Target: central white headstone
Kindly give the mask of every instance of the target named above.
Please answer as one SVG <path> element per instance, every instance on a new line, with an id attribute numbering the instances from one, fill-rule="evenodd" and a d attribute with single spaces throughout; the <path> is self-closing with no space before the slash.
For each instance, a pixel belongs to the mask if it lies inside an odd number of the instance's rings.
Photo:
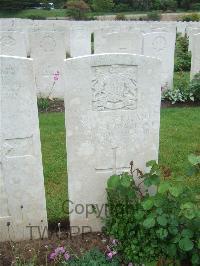
<path id="1" fill-rule="evenodd" d="M 43 173 L 41 151 L 37 104 L 36 94 L 34 85 L 33 68 L 31 59 L 27 59 L 15 57 L 0 56 L 0 70 L 1 74 L 0 99 L 1 103 L 0 108 L 0 241 L 14 240 L 12 241 L 34 238 L 39 238 L 43 233 L 43 231 L 47 225 L 46 206 L 45 199 Z M 30 226 L 35 226 L 32 230 Z M 46 230 L 44 236 L 46 236 Z"/>
<path id="2" fill-rule="evenodd" d="M 107 180 L 111 175 L 125 171 L 129 171 L 130 162 L 133 160 L 136 166 L 142 170 L 146 169 L 146 162 L 158 158 L 160 113 L 161 89 L 160 74 L 161 62 L 157 59 L 143 56 L 128 54 L 103 54 L 101 55 L 87 56 L 66 60 L 66 72 L 67 84 L 65 97 L 67 139 L 68 169 L 68 183 L 70 206 L 70 225 L 79 227 L 86 226 L 90 226 L 93 231 L 99 231 L 101 228 L 101 219 L 98 218 L 98 211 L 101 211 L 101 217 L 105 211 L 106 193 L 105 189 Z M 88 205 L 90 213 L 93 205 L 97 210 L 97 214 L 91 214 L 88 216 L 86 210 Z M 80 211 L 80 206 L 83 206 L 83 212 Z"/>

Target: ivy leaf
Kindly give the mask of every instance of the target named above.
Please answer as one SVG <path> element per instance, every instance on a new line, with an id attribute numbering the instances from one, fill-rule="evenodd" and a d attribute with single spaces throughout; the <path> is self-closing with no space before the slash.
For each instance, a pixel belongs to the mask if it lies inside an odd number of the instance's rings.
<path id="1" fill-rule="evenodd" d="M 142 203 L 142 205 L 144 210 L 150 210 L 154 205 L 154 199 L 155 198 L 151 197 L 149 198 Z"/>
<path id="2" fill-rule="evenodd" d="M 158 192 L 161 194 L 163 194 L 169 190 L 170 186 L 169 182 L 165 181 L 161 183 L 158 188 Z"/>
<path id="3" fill-rule="evenodd" d="M 185 237 L 183 238 L 179 241 L 179 245 L 180 249 L 182 249 L 184 251 L 189 251 L 193 249 L 194 245 L 193 243 L 189 238 Z"/>
<path id="4" fill-rule="evenodd" d="M 155 219 L 153 217 L 149 217 L 145 219 L 143 223 L 143 226 L 148 229 L 154 227 L 155 225 Z"/>
<path id="5" fill-rule="evenodd" d="M 182 187 L 175 186 L 171 186 L 169 189 L 170 194 L 175 197 L 178 197 L 182 192 Z"/>
<path id="6" fill-rule="evenodd" d="M 107 186 L 109 189 L 113 189 L 117 188 L 120 184 L 120 176 L 116 175 L 114 175 L 110 177 L 107 182 Z"/>
<path id="7" fill-rule="evenodd" d="M 166 215 L 160 215 L 162 216 L 158 216 L 157 219 L 158 224 L 162 226 L 166 226 L 167 224 L 167 220 Z"/>

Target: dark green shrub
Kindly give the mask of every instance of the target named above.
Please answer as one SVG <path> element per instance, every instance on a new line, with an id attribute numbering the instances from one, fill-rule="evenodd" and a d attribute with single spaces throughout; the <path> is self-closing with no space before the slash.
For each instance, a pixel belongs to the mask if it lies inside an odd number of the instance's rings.
<path id="1" fill-rule="evenodd" d="M 161 14 L 157 11 L 154 11 L 147 13 L 147 19 L 151 21 L 160 21 L 161 17 Z"/>
<path id="2" fill-rule="evenodd" d="M 127 4 L 120 3 L 116 5 L 114 9 L 115 12 L 120 12 L 129 11 L 130 10 L 130 6 Z"/>
<path id="3" fill-rule="evenodd" d="M 189 88 L 190 92 L 193 94 L 194 100 L 199 101 L 200 101 L 200 73 L 197 73 L 194 77 L 190 83 Z"/>
<path id="4" fill-rule="evenodd" d="M 200 191 L 200 187 L 196 185 L 197 191 L 192 190 L 186 183 L 184 178 L 168 178 L 161 177 L 161 170 L 155 161 L 151 161 L 146 164 L 150 169 L 149 173 L 144 174 L 138 169 L 134 170 L 138 175 L 138 180 L 137 184 L 133 179 L 133 170 L 131 175 L 127 173 L 111 176 L 107 183 L 107 190 L 109 214 L 106 220 L 106 227 L 107 233 L 115 238 L 119 241 L 118 250 L 122 255 L 126 263 L 131 262 L 135 264 L 145 264 L 157 261 L 159 265 L 167 265 L 168 262 L 183 261 L 188 263 L 187 265 L 200 265 L 200 200 L 199 195 Z M 189 169 L 190 178 L 197 183 L 200 176 L 200 156 L 190 155 L 188 158 L 191 165 Z M 155 195 L 150 195 L 148 191 L 154 186 Z M 146 187 L 145 191 L 141 189 L 143 183 Z"/>
<path id="5" fill-rule="evenodd" d="M 89 6 L 82 0 L 72 0 L 68 1 L 66 5 L 67 9 L 67 14 L 73 18 L 73 19 L 78 20 L 84 19 L 86 17 L 86 13 L 90 10 Z"/>
<path id="6" fill-rule="evenodd" d="M 191 5 L 191 9 L 194 10 L 200 11 L 200 3 L 196 3 Z"/>
<path id="7" fill-rule="evenodd" d="M 114 6 L 114 4 L 113 0 L 93 0 L 92 3 L 92 7 L 94 11 L 100 12 L 105 11 L 107 12 L 113 10 Z"/>
<path id="8" fill-rule="evenodd" d="M 120 20 L 125 21 L 126 20 L 126 16 L 123 14 L 117 14 L 115 18 L 115 20 Z"/>
<path id="9" fill-rule="evenodd" d="M 178 34 L 176 42 L 175 59 L 175 65 L 174 69 L 176 72 L 183 71 L 190 71 L 191 65 L 191 54 L 188 50 L 189 41 L 188 41 L 187 37 L 183 37 L 179 35 Z"/>
<path id="10" fill-rule="evenodd" d="M 164 11 L 170 10 L 172 11 L 176 11 L 177 7 L 177 1 L 175 0 L 162 0 L 164 1 L 160 1 L 160 8 Z"/>
<path id="11" fill-rule="evenodd" d="M 194 21 L 200 21 L 200 17 L 198 13 L 191 13 L 193 14 L 189 14 L 182 16 L 182 21 L 187 21 L 185 22 Z"/>

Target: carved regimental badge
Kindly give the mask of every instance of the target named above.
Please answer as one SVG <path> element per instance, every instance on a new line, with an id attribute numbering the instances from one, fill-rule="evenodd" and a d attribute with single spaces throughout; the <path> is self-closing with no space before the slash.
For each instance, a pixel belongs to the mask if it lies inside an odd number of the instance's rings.
<path id="1" fill-rule="evenodd" d="M 117 65 L 112 65 L 108 66 L 97 66 L 93 67 L 93 74 L 94 78 L 92 81 L 92 89 L 93 97 L 92 102 L 93 110 L 96 111 L 122 110 L 133 110 L 137 108 L 137 66 Z"/>

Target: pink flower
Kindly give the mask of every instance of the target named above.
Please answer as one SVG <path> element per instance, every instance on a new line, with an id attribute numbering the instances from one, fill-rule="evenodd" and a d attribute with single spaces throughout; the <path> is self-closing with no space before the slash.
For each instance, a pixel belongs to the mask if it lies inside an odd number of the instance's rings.
<path id="1" fill-rule="evenodd" d="M 127 265 L 129 266 L 133 266 L 133 264 L 131 262 Z"/>
<path id="2" fill-rule="evenodd" d="M 55 249 L 55 253 L 56 255 L 60 254 L 64 254 L 65 252 L 65 251 L 64 247 L 59 247 Z"/>
<path id="3" fill-rule="evenodd" d="M 66 261 L 68 261 L 70 257 L 70 255 L 66 252 L 65 254 L 64 252 L 64 257 Z"/>
<path id="4" fill-rule="evenodd" d="M 107 254 L 108 258 L 111 259 L 118 253 L 116 251 L 112 251 L 108 253 Z"/>
<path id="5" fill-rule="evenodd" d="M 54 253 L 51 253 L 49 257 L 51 259 L 49 260 L 54 260 L 56 257 L 57 256 L 56 253 L 52 252 Z"/>
<path id="6" fill-rule="evenodd" d="M 113 245 L 117 245 L 118 242 L 117 239 L 113 239 L 112 242 Z"/>

